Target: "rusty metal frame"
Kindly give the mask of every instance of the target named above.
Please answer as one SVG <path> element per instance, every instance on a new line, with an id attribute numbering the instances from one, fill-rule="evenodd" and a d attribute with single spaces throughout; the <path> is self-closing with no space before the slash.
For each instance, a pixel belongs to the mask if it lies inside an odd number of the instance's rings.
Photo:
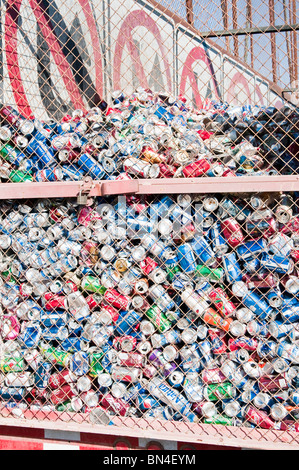
<path id="1" fill-rule="evenodd" d="M 94 181 L 92 186 L 87 191 L 89 197 L 129 194 L 131 193 L 138 194 L 170 194 L 189 193 L 193 194 L 218 193 L 241 193 L 299 191 L 299 176 L 281 176 L 255 176 L 233 177 L 212 177 L 192 178 L 152 179 L 111 180 Z M 67 182 L 46 182 L 40 183 L 36 182 L 14 183 L 2 183 L 0 186 L 0 200 L 15 199 L 61 198 L 68 198 L 77 197 L 82 190 L 82 182 Z"/>
<path id="2" fill-rule="evenodd" d="M 45 412 L 33 412 L 24 412 L 24 417 L 14 418 L 8 415 L 7 417 L 0 416 L 0 425 L 38 429 L 44 429 L 56 431 L 78 432 L 80 425 L 80 433 L 104 434 L 125 437 L 149 438 L 153 440 L 160 440 L 234 447 L 246 449 L 273 450 L 299 450 L 298 432 L 288 432 L 265 429 L 251 429 L 249 436 L 247 427 L 233 427 L 218 425 L 216 430 L 214 425 L 193 423 L 161 421 L 153 418 L 149 419 L 137 418 L 127 418 L 115 417 L 114 422 L 115 425 L 108 425 L 92 424 L 83 422 L 75 421 L 70 422 L 70 414 L 65 412 L 61 413 L 60 419 L 57 419 L 57 413 L 54 414 L 56 418 L 53 422 L 53 418 L 50 411 L 47 416 Z M 31 414 L 30 419 L 26 418 L 27 414 Z"/>

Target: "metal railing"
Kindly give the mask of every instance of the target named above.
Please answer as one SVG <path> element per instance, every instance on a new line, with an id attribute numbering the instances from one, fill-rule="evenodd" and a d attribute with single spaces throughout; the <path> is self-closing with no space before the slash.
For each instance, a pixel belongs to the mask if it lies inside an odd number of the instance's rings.
<path id="1" fill-rule="evenodd" d="M 0 194 L 1 356 L 0 421 L 66 429 L 81 429 L 89 432 L 151 437 L 207 443 L 260 448 L 298 448 L 298 155 L 298 111 L 296 97 L 297 18 L 294 4 L 258 5 L 219 2 L 166 2 L 78 0 L 71 2 L 9 0 L 1 3 L 1 59 Z"/>
<path id="2" fill-rule="evenodd" d="M 274 431 L 276 445 L 297 445 L 298 383 L 298 209 L 295 192 L 236 196 L 214 195 L 142 196 L 133 195 L 94 199 L 88 207 L 69 200 L 29 200 L 18 203 L 10 201 L 1 203 L 1 389 L 1 416 L 49 421 L 61 425 L 78 423 L 90 425 L 94 433 L 99 425 L 109 428 L 126 426 L 135 432 L 150 427 L 153 434 L 158 433 L 157 422 L 165 432 L 179 433 L 182 428 L 187 429 L 190 442 L 206 431 L 204 425 L 210 424 L 217 436 L 223 436 L 223 425 L 229 428 L 225 443 L 240 442 L 240 437 L 246 428 L 246 444 L 256 441 L 256 429 L 263 429 L 260 445 L 270 445 Z"/>

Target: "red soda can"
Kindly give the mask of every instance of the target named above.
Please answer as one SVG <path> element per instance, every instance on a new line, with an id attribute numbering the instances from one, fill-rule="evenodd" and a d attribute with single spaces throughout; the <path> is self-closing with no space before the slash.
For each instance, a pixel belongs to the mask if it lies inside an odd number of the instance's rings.
<path id="1" fill-rule="evenodd" d="M 146 257 L 144 260 L 140 261 L 140 267 L 143 273 L 143 274 L 147 275 L 152 272 L 155 268 L 159 266 L 159 264 L 151 258 L 150 257 Z"/>
<path id="2" fill-rule="evenodd" d="M 201 159 L 190 164 L 185 167 L 182 172 L 183 174 L 186 178 L 191 177 L 199 177 L 206 173 L 210 168 L 210 165 L 208 161 L 204 159 Z"/>
<path id="3" fill-rule="evenodd" d="M 130 406 L 130 404 L 126 402 L 122 399 L 113 397 L 111 394 L 107 393 L 108 394 L 103 395 L 100 401 L 100 404 L 104 409 L 112 411 L 118 415 L 122 416 L 126 416 L 129 410 Z"/>
<path id="4" fill-rule="evenodd" d="M 248 274 L 244 274 L 242 278 L 242 279 L 247 285 L 249 289 L 258 288 L 273 288 L 278 287 L 278 286 L 280 279 L 276 276 L 270 273 L 257 273 L 257 275 L 255 276 L 251 276 Z"/>
<path id="5" fill-rule="evenodd" d="M 130 352 L 135 349 L 137 342 L 137 338 L 129 335 L 125 335 L 120 337 L 115 337 L 113 340 L 113 347 L 118 351 Z"/>
<path id="6" fill-rule="evenodd" d="M 199 136 L 200 136 L 203 141 L 206 140 L 210 139 L 210 137 L 214 134 L 211 132 L 209 132 L 205 130 L 198 130 L 197 132 Z"/>
<path id="7" fill-rule="evenodd" d="M 127 310 L 131 301 L 130 297 L 121 294 L 117 291 L 114 289 L 110 288 L 108 289 L 107 289 L 104 295 L 104 299 L 110 304 L 115 307 L 121 310 Z"/>
<path id="8" fill-rule="evenodd" d="M 267 413 L 261 410 L 259 410 L 254 407 L 250 405 L 246 408 L 244 419 L 258 426 L 259 427 L 266 429 L 270 429 L 274 427 L 275 425 L 274 421 L 273 421 Z"/>
<path id="9" fill-rule="evenodd" d="M 204 383 L 208 384 L 217 383 L 221 383 L 227 380 L 226 376 L 224 375 L 220 369 L 221 368 L 215 368 L 213 369 L 204 369 L 202 372 L 202 379 Z"/>
<path id="10" fill-rule="evenodd" d="M 296 262 L 299 261 L 299 250 L 291 250 L 290 255 Z"/>
<path id="11" fill-rule="evenodd" d="M 49 378 L 49 385 L 52 389 L 56 389 L 66 384 L 74 383 L 76 380 L 76 376 L 70 371 L 66 369 L 62 371 L 52 374 Z"/>
<path id="12" fill-rule="evenodd" d="M 292 217 L 290 221 L 281 228 L 280 232 L 284 234 L 292 234 L 298 232 L 299 232 L 299 215 Z"/>
<path id="13" fill-rule="evenodd" d="M 160 163 L 159 168 L 160 166 L 160 174 L 162 178 L 169 178 L 173 177 L 176 171 L 176 168 L 172 165 L 164 163 Z"/>
<path id="14" fill-rule="evenodd" d="M 236 309 L 236 306 L 230 300 L 228 296 L 225 292 L 224 290 L 219 287 L 215 288 L 208 293 L 208 295 L 210 299 L 214 304 L 216 308 L 221 314 L 224 317 L 231 317 Z"/>
<path id="15" fill-rule="evenodd" d="M 28 399 L 29 402 L 35 401 L 33 402 L 48 400 L 49 396 L 49 391 L 47 387 L 45 388 L 33 388 L 30 392 Z"/>
<path id="16" fill-rule="evenodd" d="M 146 357 L 143 355 L 139 353 L 135 352 L 128 352 L 130 353 L 124 352 L 119 352 L 117 356 L 117 363 L 122 366 L 129 367 L 138 367 L 140 368 L 145 366 L 146 362 Z"/>
<path id="17" fill-rule="evenodd" d="M 222 177 L 236 177 L 235 171 L 234 173 L 232 170 L 228 169 L 224 171 L 222 175 Z"/>
<path id="18" fill-rule="evenodd" d="M 53 222 L 58 223 L 62 221 L 62 219 L 66 217 L 66 216 L 65 212 L 61 209 L 57 207 L 53 207 L 55 208 L 51 208 L 49 212 L 49 217 Z"/>
<path id="19" fill-rule="evenodd" d="M 147 378 L 153 378 L 158 372 L 158 370 L 154 365 L 148 364 L 147 363 L 143 369 L 143 376 Z"/>
<path id="20" fill-rule="evenodd" d="M 46 301 L 44 306 L 46 310 L 50 311 L 54 310 L 58 308 L 64 309 L 67 307 L 66 302 L 66 297 L 51 293 L 47 293 L 43 295 L 45 300 Z"/>
<path id="21" fill-rule="evenodd" d="M 231 247 L 235 247 L 243 243 L 245 239 L 240 224 L 233 218 L 228 218 L 221 222 L 221 229 L 225 238 Z"/>
<path id="22" fill-rule="evenodd" d="M 87 227 L 92 223 L 102 219 L 102 218 L 98 212 L 93 208 L 89 206 L 85 206 L 79 211 L 78 218 L 78 223 Z"/>
<path id="23" fill-rule="evenodd" d="M 227 345 L 225 340 L 226 334 L 226 332 L 222 330 L 218 329 L 208 329 L 208 334 L 210 338 L 211 344 L 211 351 L 215 354 L 222 354 L 226 352 L 227 350 Z"/>
<path id="24" fill-rule="evenodd" d="M 113 307 L 105 304 L 101 304 L 101 309 L 98 315 L 100 318 L 102 323 L 105 324 L 109 324 L 114 323 L 118 320 L 119 316 L 119 311 Z"/>
<path id="25" fill-rule="evenodd" d="M 70 293 L 78 291 L 78 287 L 77 286 L 71 279 L 65 281 L 65 288 L 63 289 L 66 289 L 67 293 Z"/>
<path id="26" fill-rule="evenodd" d="M 279 426 L 279 430 L 284 431 L 288 431 L 293 432 L 291 431 L 299 432 L 299 423 L 292 420 L 288 420 L 284 419 L 286 420 L 280 421 L 279 423 L 275 423 Z"/>
<path id="27" fill-rule="evenodd" d="M 266 376 L 266 375 L 261 376 L 258 380 L 258 384 L 261 391 L 267 391 L 274 392 L 280 390 L 286 390 L 290 387 L 289 386 L 284 374 L 279 374 L 281 375 L 270 375 Z"/>
<path id="28" fill-rule="evenodd" d="M 102 301 L 102 296 L 98 294 L 91 294 L 86 297 L 86 301 L 90 309 L 91 310 L 95 310 L 93 309 L 98 308 Z"/>
<path id="29" fill-rule="evenodd" d="M 76 396 L 76 394 L 73 389 L 73 388 L 70 384 L 66 384 L 61 387 L 52 391 L 49 398 L 53 404 L 57 405 L 64 402 L 69 400 L 75 396 Z"/>
<path id="30" fill-rule="evenodd" d="M 32 294 L 33 290 L 32 288 L 29 284 L 21 283 L 19 286 L 19 292 L 21 296 L 21 297 L 26 298 L 30 296 Z"/>

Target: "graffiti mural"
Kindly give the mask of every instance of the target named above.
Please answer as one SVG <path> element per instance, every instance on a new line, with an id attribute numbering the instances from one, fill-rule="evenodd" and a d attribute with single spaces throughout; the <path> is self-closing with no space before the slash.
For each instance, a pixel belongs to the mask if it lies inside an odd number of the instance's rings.
<path id="1" fill-rule="evenodd" d="M 0 0 L 1 10 L 0 51 L 0 94 L 2 102 L 13 105 L 26 117 L 51 118 L 56 119 L 76 108 L 85 109 L 99 105 L 102 99 L 108 99 L 112 91 L 120 89 L 129 94 L 139 86 L 157 91 L 164 90 L 174 94 L 182 93 L 197 107 L 202 108 L 206 99 L 228 100 L 236 104 L 279 104 L 281 100 L 270 88 L 268 83 L 247 70 L 241 65 L 222 54 L 220 50 L 205 43 L 143 0 L 134 1 L 110 0 Z"/>

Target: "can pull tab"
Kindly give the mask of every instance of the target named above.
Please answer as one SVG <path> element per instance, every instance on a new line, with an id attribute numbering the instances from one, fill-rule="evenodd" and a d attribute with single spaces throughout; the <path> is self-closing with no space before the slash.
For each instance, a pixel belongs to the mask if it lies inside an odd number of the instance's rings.
<path id="1" fill-rule="evenodd" d="M 91 206 L 93 203 L 93 197 L 89 196 L 91 191 L 94 187 L 95 186 L 93 181 L 90 177 L 86 177 L 82 183 L 80 187 L 80 190 L 78 195 L 77 196 L 77 204 L 80 205 Z"/>

